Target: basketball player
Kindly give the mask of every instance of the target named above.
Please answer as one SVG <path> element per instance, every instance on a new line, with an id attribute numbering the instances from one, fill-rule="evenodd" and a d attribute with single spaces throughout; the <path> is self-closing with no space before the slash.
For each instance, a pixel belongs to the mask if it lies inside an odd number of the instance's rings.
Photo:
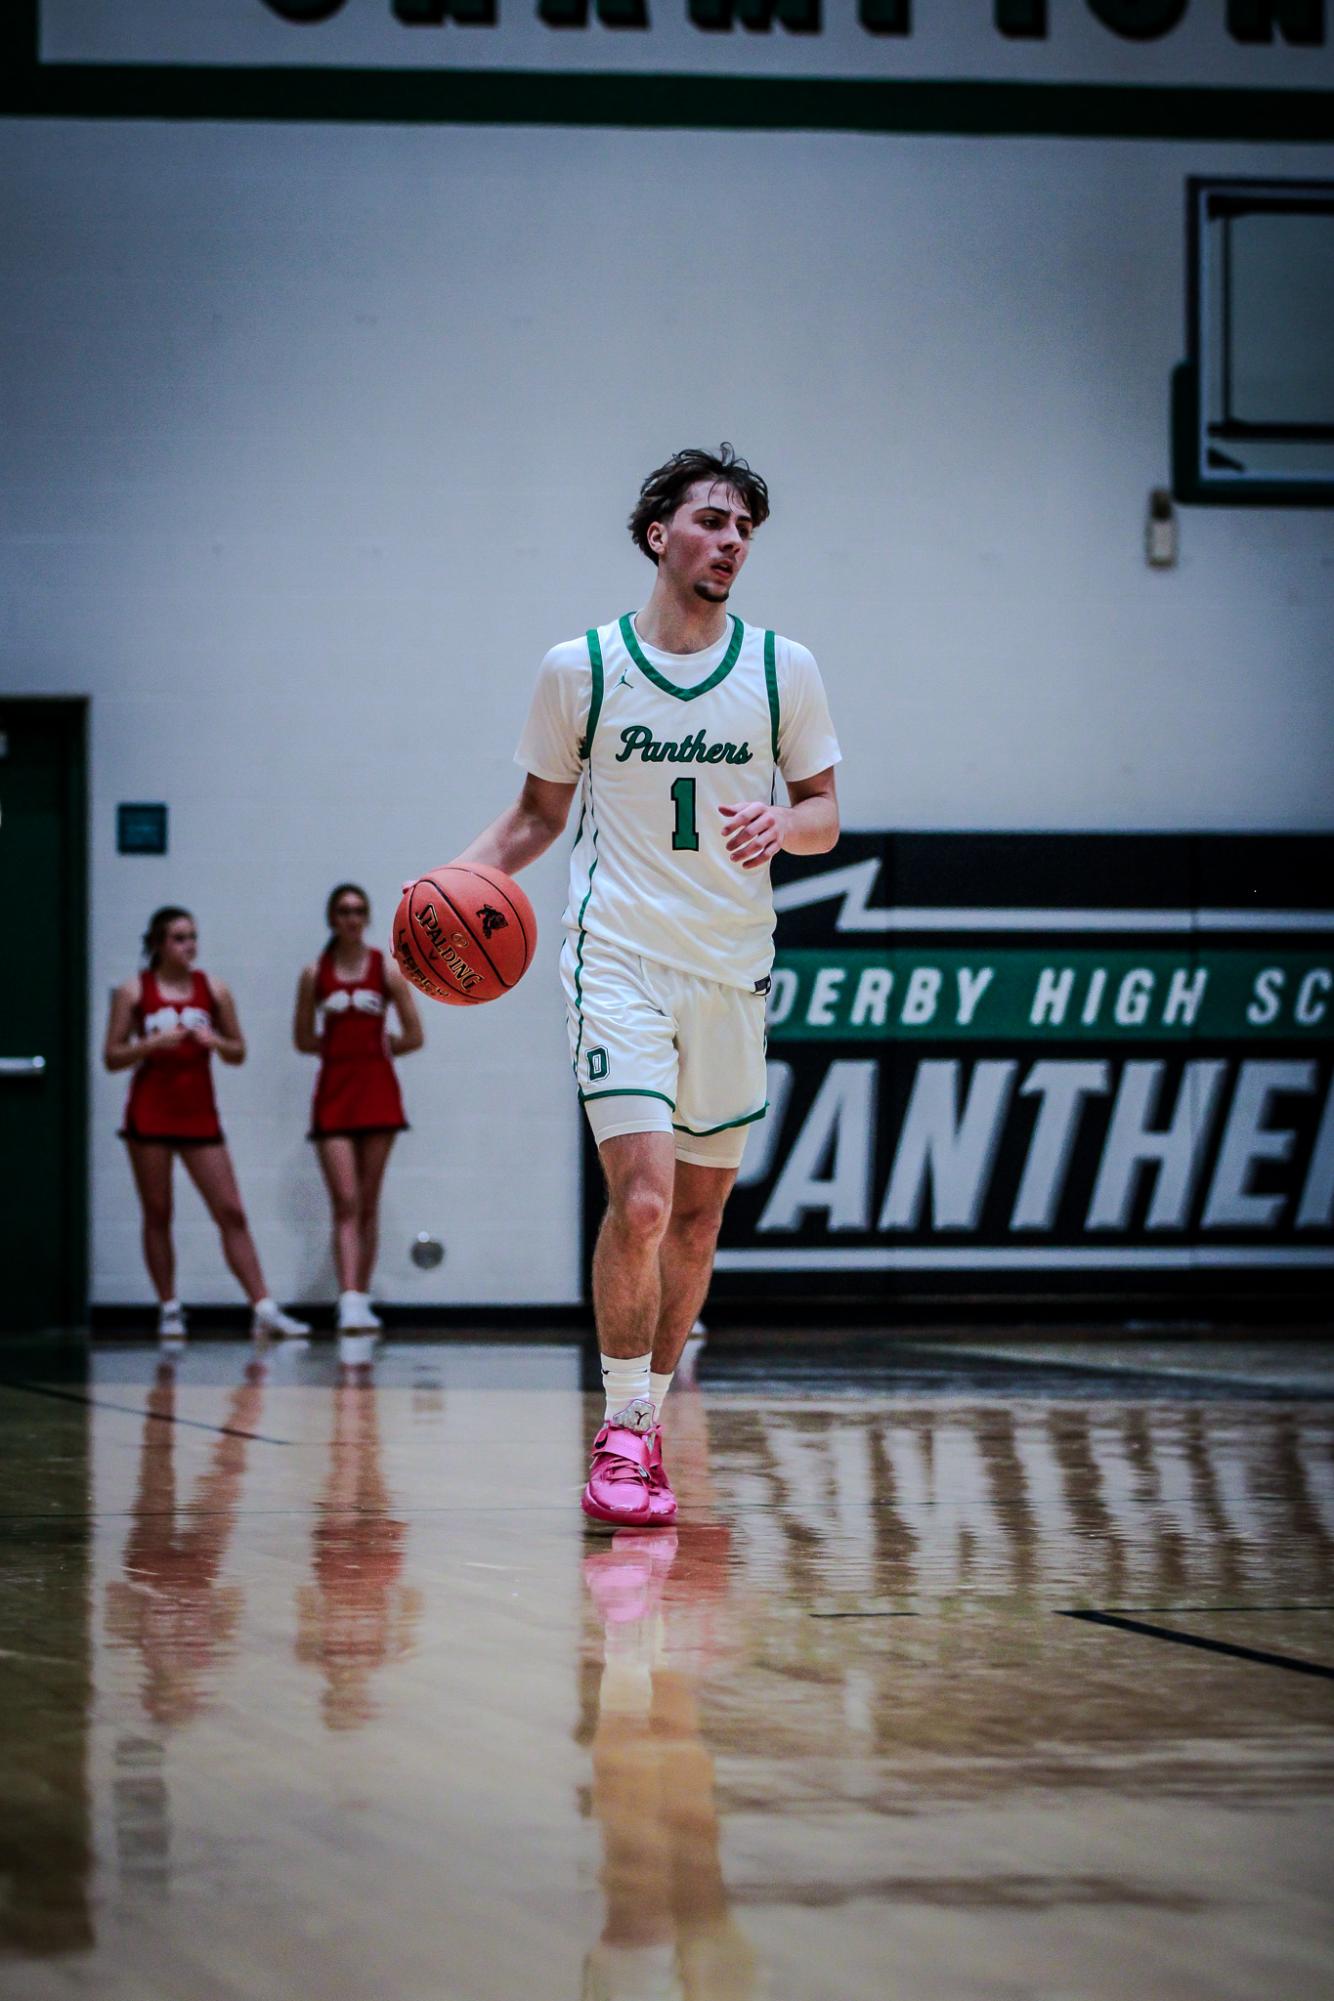
<path id="1" fill-rule="evenodd" d="M 218 1118 L 211 1073 L 212 1053 L 233 1066 L 244 1062 L 246 1048 L 231 991 L 196 967 L 197 931 L 192 915 L 182 907 L 166 906 L 155 912 L 142 939 L 148 967 L 114 993 L 103 1055 L 108 1071 L 133 1070 L 121 1136 L 126 1141 L 142 1210 L 144 1259 L 159 1299 L 159 1336 L 176 1343 L 186 1335 L 184 1312 L 176 1295 L 174 1250 L 171 1231 L 173 1159 L 178 1152 L 220 1231 L 225 1260 L 251 1301 L 253 1336 L 306 1335 L 308 1326 L 283 1312 L 268 1293 Z"/>
<path id="2" fill-rule="evenodd" d="M 607 1405 L 582 1503 L 591 1519 L 613 1525 L 663 1524 L 677 1511 L 661 1456 L 660 1417 L 671 1378 L 707 1291 L 719 1227 L 751 1124 L 765 1113 L 765 996 L 769 987 L 774 916 L 768 869 L 775 853 L 820 854 L 832 848 L 839 833 L 834 771 L 840 755 L 815 659 L 802 647 L 730 614 L 727 602 L 770 505 L 765 482 L 724 444 L 718 453 L 682 450 L 646 478 L 628 527 L 657 574 L 643 609 L 554 648 L 544 659 L 516 759 L 527 775 L 517 801 L 458 858 L 516 872 L 543 853 L 563 830 L 577 788 L 584 807 L 572 856 L 562 967 L 575 1081 L 599 1150 L 609 1198 L 594 1258 L 594 1304 Z M 780 773 L 788 803 L 776 803 Z"/>
<path id="3" fill-rule="evenodd" d="M 364 940 L 371 907 L 364 889 L 344 882 L 333 889 L 325 907 L 330 936 L 318 960 L 304 969 L 298 983 L 293 1032 L 296 1049 L 322 1058 L 313 1099 L 310 1139 L 316 1144 L 333 1211 L 333 1252 L 340 1290 L 338 1331 L 377 1330 L 382 1324 L 371 1307 L 370 1290 L 378 1246 L 380 1193 L 389 1155 L 398 1132 L 408 1127 L 392 1059 L 421 1048 L 424 1037 L 413 995 L 399 970 Z M 397 1012 L 399 1032 L 386 1034 L 388 1004 Z"/>

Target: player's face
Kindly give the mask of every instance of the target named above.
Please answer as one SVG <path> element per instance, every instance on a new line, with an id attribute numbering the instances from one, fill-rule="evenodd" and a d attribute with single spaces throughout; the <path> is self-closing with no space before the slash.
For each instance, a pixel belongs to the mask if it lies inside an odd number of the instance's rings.
<path id="1" fill-rule="evenodd" d="M 725 603 L 745 561 L 754 524 L 742 497 L 727 485 L 703 480 L 694 483 L 667 522 L 652 524 L 648 537 L 658 556 L 659 566 L 681 590 L 710 603 Z"/>
<path id="2" fill-rule="evenodd" d="M 172 920 L 165 932 L 160 954 L 160 962 L 164 968 L 177 971 L 185 971 L 193 966 L 198 952 L 197 932 L 193 920 L 186 918 Z"/>
<path id="3" fill-rule="evenodd" d="M 333 909 L 332 915 L 334 928 L 339 937 L 349 944 L 358 944 L 362 940 L 369 916 L 369 911 L 364 899 L 347 891 L 338 900 Z"/>

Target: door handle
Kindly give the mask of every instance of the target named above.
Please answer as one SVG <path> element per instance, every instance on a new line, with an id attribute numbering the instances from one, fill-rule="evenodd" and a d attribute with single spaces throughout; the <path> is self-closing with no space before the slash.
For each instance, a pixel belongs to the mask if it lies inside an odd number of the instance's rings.
<path id="1" fill-rule="evenodd" d="M 45 1056 L 39 1055 L 27 1057 L 0 1057 L 0 1077 L 12 1077 L 41 1076 L 47 1068 Z"/>

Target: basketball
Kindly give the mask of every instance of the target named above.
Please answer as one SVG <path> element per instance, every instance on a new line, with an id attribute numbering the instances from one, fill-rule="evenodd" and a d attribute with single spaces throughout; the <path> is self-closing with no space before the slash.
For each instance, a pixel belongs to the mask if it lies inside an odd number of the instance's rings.
<path id="1" fill-rule="evenodd" d="M 524 890 L 503 871 L 480 864 L 449 863 L 426 873 L 406 890 L 396 912 L 393 933 L 393 954 L 406 979 L 422 994 L 450 1005 L 477 1005 L 500 998 L 518 983 L 531 961 L 537 939 L 533 908 Z"/>

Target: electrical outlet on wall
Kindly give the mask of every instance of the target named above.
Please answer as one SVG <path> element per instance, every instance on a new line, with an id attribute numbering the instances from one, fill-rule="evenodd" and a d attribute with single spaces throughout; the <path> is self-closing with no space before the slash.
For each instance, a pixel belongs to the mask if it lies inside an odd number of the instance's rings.
<path id="1" fill-rule="evenodd" d="M 1172 497 L 1168 489 L 1160 487 L 1150 491 L 1146 524 L 1146 558 L 1150 567 L 1174 567 L 1177 560 L 1177 523 Z"/>

